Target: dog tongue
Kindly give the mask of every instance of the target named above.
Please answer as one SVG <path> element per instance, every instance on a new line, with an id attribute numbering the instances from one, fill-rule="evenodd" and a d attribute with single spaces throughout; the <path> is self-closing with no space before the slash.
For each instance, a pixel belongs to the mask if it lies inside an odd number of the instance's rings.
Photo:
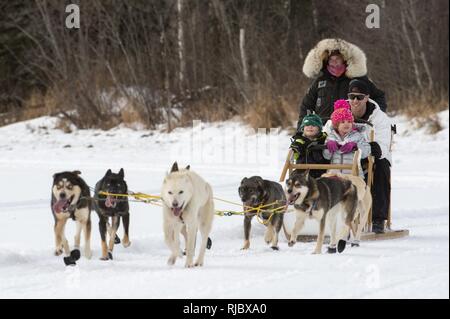
<path id="1" fill-rule="evenodd" d="M 53 205 L 53 209 L 56 213 L 60 213 L 66 209 L 67 209 L 68 205 L 68 199 L 60 199 Z"/>
<path id="2" fill-rule="evenodd" d="M 183 207 L 176 207 L 174 208 L 173 206 L 172 210 L 173 214 L 177 217 L 181 214 L 182 208 Z"/>
<path id="3" fill-rule="evenodd" d="M 294 195 L 290 195 L 288 199 L 289 204 L 293 204 L 296 200 L 298 198 L 298 194 Z"/>
<path id="4" fill-rule="evenodd" d="M 116 199 L 110 196 L 107 196 L 105 203 L 105 206 L 109 208 L 114 207 L 116 203 Z"/>

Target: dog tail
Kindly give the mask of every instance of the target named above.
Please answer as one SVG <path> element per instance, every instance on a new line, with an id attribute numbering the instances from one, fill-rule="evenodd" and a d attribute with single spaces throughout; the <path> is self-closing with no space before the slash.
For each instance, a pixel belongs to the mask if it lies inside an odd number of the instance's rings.
<path id="1" fill-rule="evenodd" d="M 355 185 L 350 182 L 349 188 L 347 190 L 344 194 L 345 205 L 345 209 L 347 213 L 345 222 L 348 227 L 356 234 L 352 226 L 352 224 L 356 216 L 356 212 L 358 203 L 359 201 L 358 197 L 357 188 Z"/>

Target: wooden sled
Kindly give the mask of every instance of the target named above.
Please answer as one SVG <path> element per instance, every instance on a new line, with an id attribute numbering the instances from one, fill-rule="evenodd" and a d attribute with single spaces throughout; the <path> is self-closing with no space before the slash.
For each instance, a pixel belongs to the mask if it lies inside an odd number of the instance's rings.
<path id="1" fill-rule="evenodd" d="M 408 236 L 409 236 L 409 230 L 405 229 L 406 230 L 392 230 L 388 229 L 382 234 L 378 234 L 371 232 L 363 232 L 361 236 L 361 241 L 371 241 L 386 240 L 402 238 Z M 298 242 L 313 242 L 317 241 L 317 235 L 300 235 L 296 238 Z M 329 244 L 329 236 L 324 236 L 324 244 Z"/>
<path id="2" fill-rule="evenodd" d="M 322 170 L 336 169 L 341 170 L 351 170 L 352 175 L 359 176 L 359 171 L 358 154 L 359 150 L 355 153 L 352 164 L 295 164 L 293 157 L 294 151 L 290 149 L 287 156 L 279 181 L 283 183 L 285 180 L 287 173 L 291 174 L 293 170 L 297 169 Z M 379 234 L 372 232 L 372 208 L 370 209 L 366 226 L 361 236 L 362 241 L 382 240 L 402 238 L 403 237 L 409 236 L 409 230 L 391 230 L 392 223 L 391 204 L 390 202 L 385 233 Z M 368 178 L 367 182 L 372 188 L 373 178 L 373 168 L 374 160 L 373 156 L 368 156 Z M 317 235 L 299 235 L 296 241 L 305 242 L 314 241 L 317 239 Z M 370 136 L 370 140 L 374 141 L 374 131 L 371 129 Z M 326 235 L 325 240 L 326 242 L 328 240 Z"/>

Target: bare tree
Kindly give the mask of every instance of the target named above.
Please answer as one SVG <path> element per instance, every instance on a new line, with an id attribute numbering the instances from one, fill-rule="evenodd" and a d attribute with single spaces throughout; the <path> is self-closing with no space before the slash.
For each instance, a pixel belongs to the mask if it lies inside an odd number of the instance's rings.
<path id="1" fill-rule="evenodd" d="M 16 0 L 0 3 L 0 111 L 30 107 L 30 97 L 36 90 L 54 105 L 53 111 L 63 113 L 69 121 L 80 127 L 112 127 L 124 120 L 124 115 L 151 128 L 160 123 L 168 123 L 169 130 L 195 115 L 204 120 L 226 118 L 238 114 L 245 117 L 252 108 L 264 113 L 264 118 L 276 118 L 276 123 L 290 121 L 288 112 L 277 112 L 283 103 L 294 111 L 311 81 L 302 74 L 302 65 L 309 50 L 324 37 L 339 37 L 356 44 L 366 52 L 370 78 L 387 93 L 390 111 L 420 97 L 448 98 L 448 0 L 405 0 L 397 1 L 373 0 L 381 9 L 381 29 L 366 29 L 366 3 L 353 1 L 297 0 L 210 0 L 135 0 L 131 1 L 111 0 L 71 1 L 79 4 L 82 15 L 81 29 L 67 30 L 64 25 L 64 7 L 59 1 L 33 0 L 26 5 Z M 112 103 L 120 99 L 128 101 L 119 113 Z"/>
<path id="2" fill-rule="evenodd" d="M 178 30 L 178 44 L 179 66 L 180 64 L 179 71 L 179 88 L 182 92 L 184 88 L 184 84 L 186 76 L 186 63 L 185 58 L 184 29 L 183 24 L 184 0 L 177 0 L 177 10 L 178 18 L 177 16 Z"/>

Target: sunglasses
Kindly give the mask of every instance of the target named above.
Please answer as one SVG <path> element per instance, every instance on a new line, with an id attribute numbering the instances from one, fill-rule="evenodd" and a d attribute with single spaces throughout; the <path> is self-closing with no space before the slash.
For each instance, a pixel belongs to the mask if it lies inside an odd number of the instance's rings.
<path id="1" fill-rule="evenodd" d="M 352 93 L 348 94 L 349 101 L 350 100 L 354 100 L 355 98 L 359 101 L 363 100 L 366 96 L 365 94 L 357 94 Z"/>

